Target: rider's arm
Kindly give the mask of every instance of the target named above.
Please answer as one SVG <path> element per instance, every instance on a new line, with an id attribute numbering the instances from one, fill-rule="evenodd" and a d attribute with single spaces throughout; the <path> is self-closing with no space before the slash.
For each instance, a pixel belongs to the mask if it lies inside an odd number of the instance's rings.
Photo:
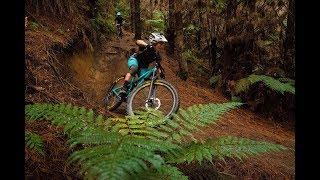
<path id="1" fill-rule="evenodd" d="M 162 60 L 160 55 L 159 52 L 156 52 L 155 54 L 155 58 L 156 62 L 160 63 L 161 61 Z"/>

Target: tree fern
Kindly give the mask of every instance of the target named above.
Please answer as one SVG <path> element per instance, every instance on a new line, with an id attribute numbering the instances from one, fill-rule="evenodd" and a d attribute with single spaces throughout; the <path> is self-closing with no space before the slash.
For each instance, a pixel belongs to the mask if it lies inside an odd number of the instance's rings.
<path id="1" fill-rule="evenodd" d="M 71 147 L 75 147 L 76 145 L 80 145 L 84 148 L 74 152 L 70 157 L 71 162 L 77 161 L 82 167 L 82 172 L 87 177 L 98 177 L 104 179 L 121 179 L 126 176 L 138 173 L 146 170 L 151 167 L 158 169 L 164 164 L 164 160 L 158 153 L 163 153 L 175 149 L 179 149 L 179 146 L 173 144 L 167 141 L 162 141 L 143 138 L 143 139 L 134 136 L 135 130 L 130 133 L 121 134 L 119 130 L 114 128 L 109 131 L 105 131 L 103 127 L 97 126 L 94 122 L 102 121 L 102 116 L 95 117 L 94 113 L 90 110 L 88 111 L 83 108 L 64 104 L 58 105 L 44 104 L 26 105 L 26 112 L 27 118 L 31 120 L 40 119 L 48 119 L 54 124 L 59 125 L 64 127 L 64 131 L 70 138 L 69 142 Z M 126 122 L 130 125 L 136 125 L 136 130 L 142 123 L 143 127 L 149 127 L 151 128 L 156 124 L 152 123 L 143 123 L 137 118 L 130 118 L 128 117 Z M 121 119 L 109 119 L 115 122 Z M 147 162 L 152 165 L 147 165 Z M 113 123 L 109 123 L 108 126 Z"/>
<path id="2" fill-rule="evenodd" d="M 170 148 L 174 148 L 176 146 L 163 142 L 156 142 L 152 140 L 143 139 L 143 141 L 136 140 L 139 138 L 134 138 L 130 136 L 123 136 L 118 134 L 116 141 L 112 142 L 112 141 L 94 146 L 89 146 L 81 150 L 74 152 L 70 157 L 71 161 L 76 161 L 81 164 L 83 172 L 87 172 L 87 177 L 99 177 L 103 179 L 121 179 L 125 176 L 132 175 L 148 170 L 148 164 L 145 162 L 149 162 L 155 169 L 160 168 L 164 164 L 164 160 L 160 155 L 155 153 L 155 151 L 167 152 Z"/>
<path id="3" fill-rule="evenodd" d="M 167 164 L 166 164 L 157 169 L 150 169 L 147 171 L 143 171 L 145 172 L 137 174 L 134 176 L 132 176 L 125 179 L 136 180 L 142 180 L 140 179 L 147 180 L 157 180 L 161 179 L 166 180 L 187 180 L 188 178 L 187 176 L 183 175 L 183 174 L 177 167 Z"/>
<path id="4" fill-rule="evenodd" d="M 92 179 L 133 179 L 137 178 L 148 179 L 184 179 L 188 178 L 174 166 L 176 163 L 207 160 L 211 161 L 215 159 L 223 159 L 223 157 L 236 157 L 240 158 L 261 153 L 286 149 L 279 145 L 263 142 L 259 142 L 241 138 L 229 137 L 210 139 L 202 143 L 197 141 L 193 136 L 193 132 L 216 122 L 224 113 L 241 105 L 241 103 L 235 102 L 218 104 L 196 105 L 184 109 L 180 109 L 171 119 L 166 119 L 160 111 L 152 110 L 145 112 L 141 111 L 136 115 L 123 118 L 105 118 L 101 115 L 95 115 L 93 111 L 78 107 L 64 104 L 35 104 L 26 106 L 26 117 L 31 121 L 45 119 L 49 120 L 54 124 L 64 127 L 64 132 L 68 135 L 70 147 L 77 149 L 71 154 L 69 163 L 75 162 L 81 164 L 81 171 L 85 178 Z"/>
<path id="5" fill-rule="evenodd" d="M 189 137 L 196 141 L 191 133 L 211 124 L 215 124 L 220 117 L 228 111 L 233 109 L 243 104 L 242 103 L 236 102 L 227 102 L 229 103 L 215 104 L 208 104 L 204 105 L 200 104 L 189 107 L 185 110 L 184 109 L 180 109 L 177 114 L 174 115 L 172 121 L 166 121 L 166 124 L 160 127 L 159 129 L 169 133 L 168 139 L 178 143 L 180 143 L 185 139 Z"/>
<path id="6" fill-rule="evenodd" d="M 111 131 L 115 132 L 119 132 L 124 135 L 128 135 L 128 134 L 133 136 L 142 137 L 153 139 L 157 139 L 166 138 L 168 137 L 168 135 L 158 130 L 156 127 L 164 123 L 166 120 L 162 112 L 150 109 L 147 113 L 145 112 L 139 111 L 141 112 L 136 112 L 136 115 L 131 116 L 127 116 L 124 118 L 114 118 L 110 119 L 112 123 L 109 124 L 110 128 Z"/>
<path id="7" fill-rule="evenodd" d="M 256 141 L 244 138 L 240 138 L 229 136 L 224 137 L 209 139 L 202 143 L 197 143 L 193 142 L 187 145 L 180 149 L 180 151 L 176 153 L 176 157 L 170 154 L 167 158 L 169 162 L 174 163 L 172 162 L 179 163 L 197 161 L 201 163 L 204 159 L 212 162 L 212 159 L 220 159 L 224 160 L 225 157 L 235 157 L 241 159 L 250 155 L 256 155 L 268 152 L 285 150 L 286 149 L 283 145 L 274 144 L 266 142 Z"/>
<path id="8" fill-rule="evenodd" d="M 92 110 L 87 111 L 84 107 L 81 108 L 74 106 L 63 104 L 36 104 L 32 105 L 27 105 L 25 109 L 27 118 L 30 122 L 36 119 L 44 119 L 51 120 L 53 124 L 63 126 L 64 128 L 64 132 L 69 135 L 73 135 L 74 133 L 78 133 L 82 130 L 88 128 L 86 127 L 91 126 L 95 127 L 95 121 L 101 121 L 101 116 L 95 117 L 95 116 Z"/>
<path id="9" fill-rule="evenodd" d="M 286 78 L 287 82 L 283 83 L 284 82 L 280 82 L 286 80 L 282 78 L 278 80 L 273 78 L 273 77 L 262 75 L 257 75 L 253 74 L 245 78 L 239 80 L 236 85 L 235 90 L 236 93 L 240 93 L 240 92 L 248 90 L 251 84 L 252 85 L 253 84 L 261 81 L 262 82 L 267 86 L 273 90 L 279 92 L 283 94 L 286 92 L 293 94 L 295 94 L 295 88 L 293 85 L 292 81 L 288 81 Z"/>
<path id="10" fill-rule="evenodd" d="M 41 136 L 38 135 L 34 133 L 30 132 L 26 132 L 25 135 L 25 141 L 26 147 L 27 147 L 32 150 L 35 150 L 36 152 L 42 154 L 40 155 L 44 155 L 44 148 L 43 141 L 41 137 Z"/>

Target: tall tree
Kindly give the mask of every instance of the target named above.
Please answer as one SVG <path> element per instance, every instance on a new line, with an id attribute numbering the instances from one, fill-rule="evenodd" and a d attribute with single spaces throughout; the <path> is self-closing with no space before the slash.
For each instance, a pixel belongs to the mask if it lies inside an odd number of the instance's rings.
<path id="1" fill-rule="evenodd" d="M 140 0 L 134 0 L 134 13 L 135 35 L 134 39 L 141 39 L 142 29 L 142 25 L 140 15 L 140 10 L 141 12 L 140 5 Z"/>
<path id="2" fill-rule="evenodd" d="M 203 21 L 203 8 L 205 4 L 204 3 L 202 0 L 198 0 L 197 2 L 198 12 L 199 28 L 196 33 L 196 40 L 197 38 L 196 43 L 197 48 L 200 52 L 201 44 L 201 37 L 202 33 Z"/>
<path id="3" fill-rule="evenodd" d="M 287 71 L 289 72 L 289 76 L 293 78 L 295 69 L 294 64 L 294 59 L 295 41 L 295 0 L 289 0 L 288 14 L 287 21 L 286 36 L 284 42 L 284 58 L 286 63 L 284 68 L 288 69 Z"/>
<path id="4" fill-rule="evenodd" d="M 167 33 L 169 48 L 168 53 L 169 55 L 173 55 L 174 54 L 175 46 L 175 33 L 174 28 L 175 30 L 174 19 L 174 15 L 175 1 L 173 0 L 169 0 L 169 7 L 168 24 Z"/>
<path id="5" fill-rule="evenodd" d="M 227 82 L 226 81 L 231 73 L 232 75 L 231 68 L 233 63 L 233 61 L 232 63 L 234 51 L 233 53 L 234 48 L 232 43 L 228 41 L 229 37 L 233 35 L 234 35 L 234 30 L 232 20 L 233 17 L 235 17 L 237 6 L 237 0 L 229 0 L 227 1 L 226 12 L 226 28 L 225 34 L 226 40 L 224 44 L 223 50 L 222 71 L 222 78 L 223 82 Z"/>
<path id="6" fill-rule="evenodd" d="M 183 26 L 182 13 L 183 7 L 182 0 L 178 0 L 178 1 L 179 2 L 175 1 L 175 9 L 174 13 L 175 25 L 175 29 L 176 37 L 175 35 L 176 58 L 178 62 L 179 66 L 179 72 L 181 75 L 180 77 L 184 80 L 186 80 L 188 77 L 188 68 L 187 61 L 183 60 L 182 59 L 181 54 L 182 56 L 183 44 L 184 40 L 183 35 Z"/>
<path id="7" fill-rule="evenodd" d="M 130 14 L 131 28 L 132 33 L 134 31 L 134 27 L 135 21 L 133 20 L 135 20 L 134 16 L 135 18 L 135 14 L 134 11 L 135 13 L 134 0 L 131 0 L 129 1 L 130 5 Z"/>

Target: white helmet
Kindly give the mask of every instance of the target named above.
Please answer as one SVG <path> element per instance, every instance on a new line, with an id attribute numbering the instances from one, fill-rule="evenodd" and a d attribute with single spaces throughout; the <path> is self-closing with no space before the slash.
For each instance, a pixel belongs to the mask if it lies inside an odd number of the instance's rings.
<path id="1" fill-rule="evenodd" d="M 168 42 L 166 38 L 165 38 L 163 34 L 159 33 L 151 33 L 151 35 L 149 37 L 149 41 L 151 45 L 159 42 Z"/>
<path id="2" fill-rule="evenodd" d="M 121 16 L 121 12 L 117 12 L 117 16 Z"/>

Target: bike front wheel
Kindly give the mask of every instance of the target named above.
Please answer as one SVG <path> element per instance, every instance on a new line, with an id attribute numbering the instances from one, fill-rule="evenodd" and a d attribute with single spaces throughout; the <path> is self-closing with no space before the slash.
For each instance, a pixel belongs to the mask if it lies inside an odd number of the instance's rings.
<path id="1" fill-rule="evenodd" d="M 162 80 L 156 80 L 153 85 L 153 89 L 151 91 L 151 99 L 148 99 L 148 97 L 150 89 L 151 81 L 149 81 L 138 87 L 131 93 L 128 99 L 127 103 L 127 111 L 128 115 L 134 115 L 134 112 L 146 109 L 152 108 L 163 112 L 166 117 L 170 118 L 174 112 L 175 113 L 178 110 L 179 106 L 179 101 L 178 94 L 176 90 L 171 84 L 166 81 Z"/>

